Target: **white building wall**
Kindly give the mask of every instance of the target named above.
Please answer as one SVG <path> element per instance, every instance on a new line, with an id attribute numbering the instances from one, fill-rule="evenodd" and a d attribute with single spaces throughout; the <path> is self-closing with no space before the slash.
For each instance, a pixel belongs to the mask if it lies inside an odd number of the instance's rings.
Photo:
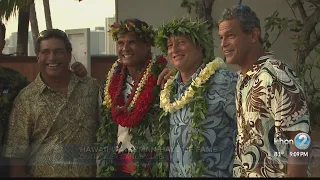
<path id="1" fill-rule="evenodd" d="M 190 17 L 195 18 L 195 14 L 188 15 L 186 8 L 180 8 L 182 0 L 116 0 L 116 5 L 117 21 L 123 20 L 127 18 L 138 18 L 156 27 L 173 19 L 173 18 Z M 243 0 L 241 4 L 247 5 L 256 12 L 258 17 L 260 18 L 262 30 L 262 35 L 264 34 L 263 27 L 265 23 L 264 18 L 271 15 L 275 10 L 279 11 L 282 17 L 294 18 L 293 15 L 285 0 Z M 287 30 L 280 36 L 276 43 L 272 46 L 272 50 L 274 53 L 276 58 L 280 59 L 285 62 L 292 66 L 293 59 L 295 59 L 295 54 L 293 50 L 293 46 L 290 38 L 294 34 Z M 218 21 L 223 10 L 228 7 L 238 4 L 239 0 L 216 0 L 213 8 L 212 15 L 214 20 Z M 220 49 L 220 41 L 217 35 L 217 29 L 215 29 L 213 33 L 214 33 L 215 43 L 215 54 L 218 56 L 223 57 L 223 54 Z M 269 35 L 271 40 L 275 39 L 277 31 L 273 31 L 275 32 Z M 229 66 L 231 69 L 236 70 L 236 66 Z M 295 14 L 299 14 L 298 10 Z M 155 52 L 158 53 L 157 49 Z"/>
<path id="2" fill-rule="evenodd" d="M 107 55 L 115 55 L 117 54 L 116 45 L 115 41 L 112 38 L 108 33 L 108 32 L 110 29 L 110 25 L 112 25 L 115 21 L 116 23 L 116 18 L 114 17 L 107 17 L 105 20 L 105 27 L 106 31 L 104 32 L 106 32 L 105 41 L 106 46 L 105 47 L 105 51 Z"/>
<path id="3" fill-rule="evenodd" d="M 105 31 L 91 31 L 90 34 L 90 47 L 91 55 L 94 55 L 105 54 Z"/>

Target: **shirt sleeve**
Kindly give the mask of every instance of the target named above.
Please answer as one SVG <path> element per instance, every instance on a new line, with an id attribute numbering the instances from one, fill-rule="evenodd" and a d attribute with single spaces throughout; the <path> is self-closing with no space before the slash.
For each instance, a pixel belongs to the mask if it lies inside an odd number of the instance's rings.
<path id="1" fill-rule="evenodd" d="M 269 111 L 275 122 L 276 131 L 276 135 L 280 135 L 283 131 L 301 131 L 306 133 L 310 133 L 310 127 L 309 112 L 307 106 L 306 97 L 304 92 L 301 86 L 298 81 L 293 74 L 291 70 L 286 69 L 275 68 L 273 72 L 271 70 L 271 77 L 268 84 L 266 84 L 267 97 L 266 102 Z"/>
<path id="2" fill-rule="evenodd" d="M 229 74 L 226 81 L 228 82 L 228 88 L 226 89 L 225 96 L 226 101 L 224 105 L 225 112 L 226 112 L 229 117 L 236 121 L 236 110 L 235 97 L 235 93 L 237 81 L 237 76 L 233 73 L 230 72 L 230 76 Z"/>
<path id="3" fill-rule="evenodd" d="M 224 97 L 226 100 L 224 104 L 224 109 L 227 115 L 231 118 L 233 123 L 231 124 L 233 131 L 233 144 L 236 144 L 237 125 L 236 109 L 235 98 L 236 93 L 235 93 L 237 82 L 237 76 L 235 73 L 229 72 L 226 81 L 228 82 L 228 86 L 225 92 L 225 97 Z"/>
<path id="4" fill-rule="evenodd" d="M 3 153 L 3 156 L 10 158 L 27 158 L 28 155 L 30 151 L 30 144 L 31 130 L 30 113 L 28 109 L 27 108 L 28 106 L 22 101 L 20 95 L 19 97 L 18 95 L 13 104 L 13 107 L 10 116 L 8 125 L 8 129 L 7 133 L 5 137 L 5 141 Z"/>
<path id="5" fill-rule="evenodd" d="M 224 118 L 225 122 L 229 124 L 228 126 L 232 132 L 233 133 L 232 135 L 233 139 L 232 140 L 234 145 L 236 143 L 237 125 L 236 109 L 235 98 L 235 93 L 237 81 L 237 74 L 227 70 L 221 69 L 216 72 L 216 73 L 213 77 L 215 78 L 211 80 L 210 84 L 212 87 L 209 93 L 209 94 L 216 93 L 219 95 L 216 98 L 210 97 L 207 98 L 212 100 L 211 101 L 210 103 L 217 104 L 214 106 L 221 106 L 221 111 L 224 111 L 224 115 L 228 118 Z"/>

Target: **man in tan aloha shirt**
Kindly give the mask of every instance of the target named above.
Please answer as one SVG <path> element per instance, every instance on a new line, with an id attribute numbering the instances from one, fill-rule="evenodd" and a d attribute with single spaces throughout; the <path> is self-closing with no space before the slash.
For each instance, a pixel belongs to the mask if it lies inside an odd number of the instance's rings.
<path id="1" fill-rule="evenodd" d="M 8 131 L 4 147 L 4 156 L 12 159 L 10 176 L 49 177 L 94 177 L 96 171 L 95 158 L 87 149 L 93 145 L 96 141 L 95 135 L 97 126 L 98 105 L 97 101 L 99 89 L 97 81 L 89 77 L 78 77 L 69 71 L 69 66 L 72 55 L 72 46 L 67 36 L 63 31 L 56 29 L 42 31 L 36 43 L 36 51 L 40 72 L 34 81 L 21 91 L 14 102 L 12 111 L 10 117 Z"/>
<path id="2" fill-rule="evenodd" d="M 226 57 L 226 61 L 231 64 L 236 64 L 240 66 L 236 97 L 238 129 L 233 175 L 235 177 L 300 177 L 307 176 L 307 157 L 295 157 L 295 153 L 303 154 L 309 151 L 308 144 L 310 144 L 310 133 L 309 116 L 305 94 L 295 74 L 287 65 L 267 54 L 262 47 L 260 21 L 256 15 L 248 6 L 240 5 L 225 10 L 219 23 L 219 34 L 221 41 L 221 47 Z M 295 139 L 304 137 L 306 140 L 305 146 L 301 148 Z M 295 140 L 297 144 L 286 144 L 284 140 Z M 303 133 L 301 137 L 298 133 Z"/>

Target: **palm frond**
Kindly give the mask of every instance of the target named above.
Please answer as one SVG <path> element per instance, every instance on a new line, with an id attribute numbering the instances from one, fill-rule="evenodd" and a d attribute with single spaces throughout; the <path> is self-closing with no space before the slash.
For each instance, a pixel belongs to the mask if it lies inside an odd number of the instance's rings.
<path id="1" fill-rule="evenodd" d="M 7 20 L 12 16 L 18 15 L 17 14 L 19 10 L 22 10 L 26 8 L 29 8 L 30 4 L 31 4 L 35 1 L 33 0 L 0 0 L 0 19 L 4 19 Z"/>

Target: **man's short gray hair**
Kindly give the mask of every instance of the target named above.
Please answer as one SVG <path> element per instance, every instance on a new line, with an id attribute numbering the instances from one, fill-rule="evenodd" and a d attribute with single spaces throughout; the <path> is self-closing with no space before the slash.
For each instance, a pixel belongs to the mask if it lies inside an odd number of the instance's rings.
<path id="1" fill-rule="evenodd" d="M 221 17 L 219 21 L 219 24 L 224 21 L 226 20 L 230 20 L 234 19 L 239 20 L 241 29 L 242 29 L 244 33 L 248 33 L 254 28 L 258 28 L 260 31 L 261 32 L 260 20 L 257 16 L 255 12 L 251 10 L 248 6 L 244 5 L 236 5 L 231 8 L 226 8 L 223 12 Z M 261 44 L 262 42 L 261 33 L 260 35 L 259 40 Z"/>

